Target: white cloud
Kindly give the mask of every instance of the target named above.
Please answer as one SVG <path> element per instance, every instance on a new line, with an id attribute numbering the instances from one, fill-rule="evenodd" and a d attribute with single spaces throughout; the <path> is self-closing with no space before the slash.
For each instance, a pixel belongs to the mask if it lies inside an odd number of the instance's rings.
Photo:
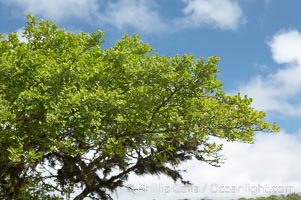
<path id="1" fill-rule="evenodd" d="M 232 0 L 182 0 L 187 4 L 183 11 L 186 16 L 183 20 L 183 24 L 190 27 L 197 27 L 203 25 L 213 26 L 217 28 L 235 30 L 240 24 L 244 22 L 243 13 L 239 5 L 236 1 Z"/>
<path id="2" fill-rule="evenodd" d="M 25 1 L 21 0 L 9 0 L 11 1 L 0 0 L 0 2 L 14 9 L 16 14 L 21 13 L 31 13 L 36 16 L 57 21 L 64 21 L 72 19 L 82 20 L 95 23 L 112 26 L 120 30 L 124 30 L 130 28 L 143 33 L 161 33 L 167 31 L 171 32 L 188 28 L 198 28 L 203 26 L 207 26 L 225 30 L 235 30 L 244 20 L 243 13 L 239 5 L 236 0 L 182 0 L 185 4 L 183 10 L 183 16 L 179 18 L 171 18 L 169 19 L 163 18 L 158 9 L 159 3 L 147 0 L 122 0 L 110 1 L 88 0 L 29 0 Z"/>
<path id="3" fill-rule="evenodd" d="M 281 64 L 298 62 L 298 64 L 301 64 L 301 49 L 300 51 L 301 45 L 301 34 L 296 30 L 291 30 L 289 31 L 280 33 L 275 35 L 271 42 L 269 43 L 272 52 L 273 58 L 277 63 Z"/>
<path id="4" fill-rule="evenodd" d="M 23 34 L 24 30 L 20 28 L 20 29 L 17 30 L 16 33 L 18 36 L 19 41 L 22 42 L 27 43 L 28 42 L 26 38 L 26 37 L 23 36 Z"/>
<path id="5" fill-rule="evenodd" d="M 254 144 L 230 143 L 225 143 L 223 152 L 227 158 L 226 162 L 218 169 L 197 161 L 190 161 L 182 165 L 182 169 L 187 169 L 188 173 L 184 177 L 188 179 L 193 183 L 194 187 L 184 189 L 180 184 L 175 185 L 172 181 L 164 177 L 156 177 L 148 176 L 140 177 L 132 176 L 129 183 L 141 189 L 146 189 L 146 192 L 141 191 L 137 191 L 136 194 L 128 193 L 123 190 L 118 193 L 118 199 L 138 199 L 144 200 L 152 198 L 157 200 L 164 199 L 181 199 L 186 198 L 195 199 L 199 199 L 205 196 L 217 199 L 231 199 L 240 197 L 263 196 L 268 196 L 274 194 L 280 194 L 297 192 L 301 192 L 301 176 L 299 167 L 301 164 L 301 136 L 281 132 L 277 134 L 265 134 L 261 133 L 256 135 Z M 226 192 L 224 186 L 230 186 L 238 190 L 235 192 Z M 275 186 L 279 186 L 273 191 L 270 190 Z"/>
<path id="6" fill-rule="evenodd" d="M 101 15 L 103 21 L 112 25 L 120 29 L 122 29 L 130 27 L 145 33 L 158 33 L 164 31 L 175 31 L 187 28 L 197 28 L 203 26 L 210 26 L 216 28 L 227 30 L 235 30 L 240 24 L 244 22 L 243 14 L 241 9 L 237 2 L 233 0 L 183 0 L 185 6 L 183 10 L 184 16 L 179 18 L 166 20 L 162 18 L 157 10 L 157 6 L 153 1 L 141 0 L 120 0 L 107 4 L 104 14 Z"/>
<path id="7" fill-rule="evenodd" d="M 1 0 L 1 2 L 7 5 L 16 6 L 21 9 L 23 13 L 33 13 L 31 14 L 54 20 L 61 21 L 74 18 L 78 19 L 91 20 L 95 17 L 98 11 L 99 6 L 97 0 L 39 0 L 11 0 L 9 1 Z"/>
<path id="8" fill-rule="evenodd" d="M 272 74 L 265 76 L 259 76 L 255 77 L 250 81 L 244 85 L 241 86 L 239 90 L 243 93 L 253 98 L 253 107 L 267 111 L 276 111 L 286 115 L 297 116 L 301 116 L 301 100 L 300 102 L 301 89 L 301 33 L 295 30 L 290 30 L 285 32 L 281 32 L 275 35 L 269 43 L 274 61 L 284 67 Z"/>
<path id="9" fill-rule="evenodd" d="M 117 1 L 108 3 L 104 13 L 101 18 L 104 22 L 109 23 L 119 29 L 122 29 L 130 27 L 141 31 L 145 33 L 150 33 L 159 32 L 167 29 L 167 24 L 164 23 L 158 12 L 155 11 L 156 5 L 152 1 L 144 0 L 119 0 Z"/>

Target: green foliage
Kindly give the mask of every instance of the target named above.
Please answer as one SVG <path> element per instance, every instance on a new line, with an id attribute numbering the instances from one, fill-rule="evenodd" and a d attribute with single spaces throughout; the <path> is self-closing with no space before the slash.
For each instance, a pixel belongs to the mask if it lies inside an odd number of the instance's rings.
<path id="1" fill-rule="evenodd" d="M 299 194 L 294 193 L 286 195 L 282 195 L 276 196 L 278 195 L 272 195 L 268 197 L 264 197 L 250 198 L 240 198 L 237 200 L 301 200 L 301 195 Z"/>
<path id="2" fill-rule="evenodd" d="M 222 147 L 214 142 L 213 138 L 252 143 L 255 131 L 277 131 L 278 127 L 263 120 L 266 114 L 251 107 L 251 99 L 240 95 L 228 96 L 222 91 L 222 83 L 216 79 L 218 58 L 214 56 L 207 59 L 196 59 L 191 55 L 169 57 L 153 54 L 150 46 L 142 42 L 137 35 L 130 37 L 126 35 L 111 48 L 105 49 L 101 48 L 103 32 L 73 34 L 60 29 L 50 21 L 38 20 L 28 14 L 28 21 L 23 33 L 28 42 L 19 42 L 16 32 L 0 38 L 0 195 L 2 199 L 18 198 L 23 195 L 41 198 L 40 194 L 50 195 L 53 190 L 62 197 L 71 194 L 76 188 L 82 191 L 75 199 L 82 199 L 87 196 L 109 200 L 108 192 L 124 186 L 130 172 L 140 175 L 147 174 L 164 174 L 175 180 L 182 180 L 181 173 L 176 169 L 179 164 L 194 157 L 199 160 L 218 167 L 222 159 L 219 153 Z M 37 190 L 31 190 L 33 184 Z"/>
<path id="3" fill-rule="evenodd" d="M 247 198 L 240 198 L 236 200 L 301 200 L 301 195 L 296 193 L 291 193 L 293 194 L 281 195 L 273 195 L 266 197 Z M 213 199 L 203 198 L 200 200 L 211 200 Z M 190 200 L 188 199 L 181 199 L 184 200 Z"/>

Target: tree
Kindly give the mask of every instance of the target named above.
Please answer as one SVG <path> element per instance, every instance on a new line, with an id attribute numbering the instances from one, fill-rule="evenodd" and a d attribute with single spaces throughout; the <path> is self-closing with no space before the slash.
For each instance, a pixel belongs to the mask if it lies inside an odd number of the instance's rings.
<path id="1" fill-rule="evenodd" d="M 74 199 L 82 199 L 89 196 L 104 199 L 110 199 L 109 192 L 121 187 L 127 187 L 126 180 L 131 172 L 138 175 L 151 174 L 162 174 L 185 183 L 177 166 L 184 161 L 194 158 L 218 167 L 221 161 L 220 151 L 222 146 L 214 142 L 214 138 L 252 143 L 255 131 L 277 131 L 277 126 L 264 121 L 265 113 L 250 107 L 251 99 L 240 95 L 228 96 L 222 89 L 222 83 L 216 79 L 218 57 L 196 59 L 191 55 L 168 57 L 152 53 L 152 48 L 141 41 L 137 35 L 130 37 L 126 35 L 111 48 L 105 49 L 101 48 L 103 32 L 73 34 L 59 28 L 51 21 L 37 20 L 29 14 L 28 19 L 23 35 L 28 42 L 19 42 L 17 33 L 10 33 L 7 37 L 1 36 L 0 43 L 0 191 L 1 199 L 45 199 L 58 198 L 71 194 L 76 189 L 81 192 Z"/>
<path id="2" fill-rule="evenodd" d="M 301 200 L 301 195 L 296 193 L 291 193 L 293 194 L 281 195 L 272 195 L 268 197 L 264 197 L 250 198 L 240 198 L 237 200 Z"/>

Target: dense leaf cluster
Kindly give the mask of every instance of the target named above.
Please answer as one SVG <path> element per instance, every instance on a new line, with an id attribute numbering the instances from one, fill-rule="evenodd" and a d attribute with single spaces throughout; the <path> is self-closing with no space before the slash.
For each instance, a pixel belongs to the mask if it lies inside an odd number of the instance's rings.
<path id="1" fill-rule="evenodd" d="M 276 131 L 277 127 L 264 121 L 265 113 L 250 107 L 251 99 L 240 95 L 228 96 L 222 90 L 222 83 L 216 79 L 218 58 L 214 56 L 207 59 L 196 59 L 191 55 L 168 57 L 152 53 L 152 48 L 141 41 L 137 35 L 130 37 L 126 35 L 111 48 L 105 49 L 101 48 L 103 32 L 74 34 L 58 28 L 51 21 L 37 20 L 29 15 L 27 25 L 24 29 L 24 36 L 28 42 L 20 42 L 16 33 L 0 37 L 0 199 L 33 199 L 50 198 L 55 196 L 68 198 L 77 191 L 75 199 L 90 197 L 109 199 L 108 191 L 113 191 L 121 187 L 126 187 L 126 180 L 131 172 L 138 175 L 151 174 L 164 174 L 175 180 L 183 180 L 177 166 L 184 161 L 194 158 L 218 167 L 221 160 L 219 152 L 223 147 L 215 142 L 215 138 L 252 143 L 255 131 Z"/>

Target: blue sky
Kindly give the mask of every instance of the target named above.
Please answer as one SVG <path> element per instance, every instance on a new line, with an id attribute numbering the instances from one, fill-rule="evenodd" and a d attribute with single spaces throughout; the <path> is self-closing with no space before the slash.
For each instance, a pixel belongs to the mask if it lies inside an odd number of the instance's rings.
<path id="1" fill-rule="evenodd" d="M 216 169 L 193 161 L 182 166 L 189 171 L 186 176 L 191 178 L 196 186 L 203 187 L 208 184 L 207 190 L 198 193 L 184 192 L 180 193 L 170 192 L 161 193 L 143 192 L 133 195 L 121 190 L 118 199 L 149 199 L 154 198 L 171 199 L 188 197 L 195 199 L 205 196 L 217 198 L 225 198 L 243 196 L 252 196 L 251 192 L 246 190 L 233 193 L 218 192 L 210 191 L 209 186 L 214 183 L 233 186 L 248 184 L 260 184 L 268 186 L 293 186 L 295 192 L 301 192 L 301 174 L 299 168 L 301 164 L 301 126 L 299 122 L 301 118 L 301 28 L 301 1 L 295 0 L 280 1 L 264 0 L 113 0 L 8 0 L 0 0 L 0 32 L 5 35 L 15 31 L 21 35 L 26 13 L 31 13 L 36 16 L 55 21 L 60 27 L 73 32 L 85 31 L 91 32 L 101 28 L 105 33 L 105 47 L 109 47 L 125 33 L 131 34 L 138 33 L 143 41 L 148 42 L 161 55 L 192 54 L 196 57 L 207 57 L 213 55 L 221 57 L 219 65 L 221 72 L 218 77 L 224 84 L 225 90 L 230 93 L 239 91 L 254 98 L 253 106 L 267 112 L 269 120 L 278 122 L 282 129 L 278 135 L 258 133 L 254 146 L 250 145 L 234 143 L 225 145 L 224 155 L 229 159 L 221 168 Z M 172 182 L 162 177 L 145 177 L 141 179 L 132 176 L 129 182 L 155 183 L 159 181 L 166 186 L 173 186 Z M 256 195 L 269 195 L 266 191 Z M 237 177 L 233 177 L 234 171 Z"/>

